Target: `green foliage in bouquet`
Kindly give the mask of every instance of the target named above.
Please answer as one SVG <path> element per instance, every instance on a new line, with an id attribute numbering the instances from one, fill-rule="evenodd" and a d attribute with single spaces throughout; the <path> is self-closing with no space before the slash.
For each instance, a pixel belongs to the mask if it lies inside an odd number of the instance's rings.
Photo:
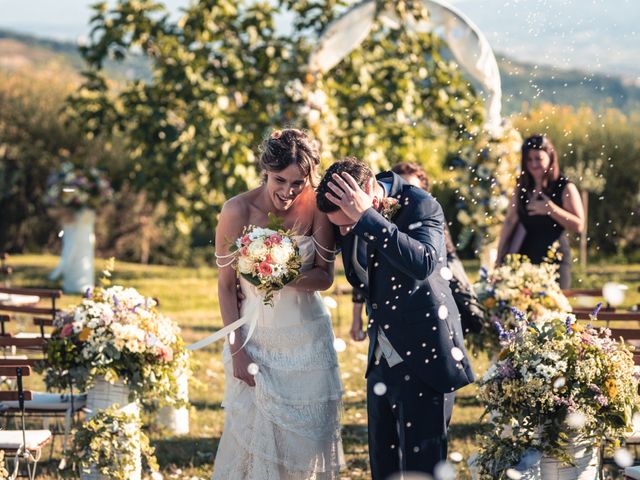
<path id="1" fill-rule="evenodd" d="M 148 469 L 154 471 L 159 469 L 154 448 L 150 446 L 148 437 L 142 429 L 142 424 L 137 415 L 127 413 L 121 410 L 117 404 L 97 413 L 90 419 L 82 423 L 74 433 L 70 457 L 72 464 L 81 471 L 89 471 L 93 470 L 114 480 L 128 480 L 136 469 L 137 454 L 130 446 L 135 445 L 140 445 L 140 451 Z M 61 471 L 68 476 L 75 476 L 76 472 L 72 469 Z"/>
<path id="2" fill-rule="evenodd" d="M 533 320 L 527 320 L 523 314 L 516 311 L 516 328 L 501 331 L 502 350 L 497 360 L 489 369 L 480 382 L 480 397 L 489 416 L 490 429 L 481 441 L 481 449 L 477 461 L 482 479 L 505 478 L 506 469 L 515 467 L 528 452 L 534 451 L 570 463 L 570 459 L 564 449 L 568 443 L 580 439 L 592 442 L 596 447 L 603 439 L 618 440 L 632 428 L 632 417 L 638 409 L 638 379 L 634 372 L 633 354 L 627 346 L 612 339 L 609 330 L 576 323 L 575 316 L 562 312 L 547 312 Z"/>
<path id="3" fill-rule="evenodd" d="M 140 295 L 134 288 L 125 288 L 117 285 L 106 288 L 100 287 L 88 290 L 80 304 L 59 314 L 54 322 L 56 327 L 47 346 L 47 361 L 43 368 L 47 387 L 68 391 L 70 383 L 82 390 L 90 388 L 97 377 L 104 376 L 107 381 L 113 382 L 119 379 L 129 385 L 131 399 L 152 399 L 156 406 L 175 405 L 181 402 L 179 398 L 176 373 L 184 370 L 188 358 L 177 325 L 158 311 L 154 300 Z"/>

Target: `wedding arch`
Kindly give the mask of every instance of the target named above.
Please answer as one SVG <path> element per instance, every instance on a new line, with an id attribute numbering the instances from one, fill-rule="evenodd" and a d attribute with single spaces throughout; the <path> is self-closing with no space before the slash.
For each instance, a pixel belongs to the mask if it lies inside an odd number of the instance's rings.
<path id="1" fill-rule="evenodd" d="M 520 135 L 501 115 L 502 92 L 500 75 L 496 57 L 486 37 L 466 15 L 445 0 L 419 0 L 415 3 L 426 10 L 426 14 L 417 18 L 407 11 L 401 16 L 392 8 L 377 0 L 364 0 L 348 8 L 346 12 L 329 24 L 319 38 L 309 57 L 307 65 L 312 78 L 320 77 L 330 71 L 366 40 L 377 21 L 390 29 L 404 28 L 411 33 L 432 33 L 441 38 L 447 45 L 460 68 L 479 83 L 484 93 L 484 125 L 473 146 L 467 146 L 459 154 L 461 167 L 458 172 L 455 194 L 458 201 L 465 206 L 458 209 L 457 217 L 462 226 L 460 248 L 475 238 L 474 248 L 484 266 L 493 266 L 497 252 L 497 240 L 506 212 L 508 197 L 513 187 L 519 164 Z M 315 91 L 307 91 L 306 116 L 308 123 L 322 141 L 330 139 L 322 124 L 337 124 L 333 113 L 326 106 L 326 95 L 317 85 Z"/>
<path id="2" fill-rule="evenodd" d="M 344 14 L 329 24 L 320 37 L 309 58 L 308 67 L 312 74 L 328 72 L 367 38 L 377 17 L 383 23 L 391 28 L 398 28 L 403 22 L 406 29 L 417 32 L 433 32 L 443 38 L 460 66 L 480 84 L 486 93 L 486 104 L 485 129 L 493 132 L 501 125 L 501 82 L 496 58 L 486 38 L 476 25 L 460 11 L 443 0 L 420 0 L 429 13 L 428 19 L 417 20 L 410 15 L 402 19 L 394 12 L 387 9 L 377 12 L 377 2 L 373 0 L 364 0 L 349 8 Z"/>

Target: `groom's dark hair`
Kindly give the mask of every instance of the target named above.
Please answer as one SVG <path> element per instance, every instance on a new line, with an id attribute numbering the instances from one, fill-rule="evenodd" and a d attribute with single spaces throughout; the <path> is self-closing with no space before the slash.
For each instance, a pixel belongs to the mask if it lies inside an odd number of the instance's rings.
<path id="1" fill-rule="evenodd" d="M 351 175 L 359 186 L 363 189 L 366 184 L 374 175 L 372 171 L 368 165 L 362 161 L 354 157 L 346 157 L 346 158 L 331 165 L 325 172 L 316 190 L 316 201 L 318 208 L 321 212 L 328 213 L 336 211 L 340 208 L 332 202 L 326 196 L 326 192 L 333 192 L 328 186 L 329 181 L 331 181 L 333 173 L 338 174 L 345 172 Z"/>

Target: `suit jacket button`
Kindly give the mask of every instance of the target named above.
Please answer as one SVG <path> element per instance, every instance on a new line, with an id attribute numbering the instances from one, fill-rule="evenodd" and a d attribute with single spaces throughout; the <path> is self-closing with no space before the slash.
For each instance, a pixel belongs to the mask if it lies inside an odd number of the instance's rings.
<path id="1" fill-rule="evenodd" d="M 377 310 L 378 308 L 378 307 L 377 303 L 374 303 L 370 306 L 372 306 L 372 309 Z"/>

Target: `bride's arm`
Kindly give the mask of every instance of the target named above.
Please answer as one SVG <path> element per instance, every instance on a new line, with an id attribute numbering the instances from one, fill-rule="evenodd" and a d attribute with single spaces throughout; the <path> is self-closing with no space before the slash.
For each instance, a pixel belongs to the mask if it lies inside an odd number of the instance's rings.
<path id="1" fill-rule="evenodd" d="M 296 280 L 293 281 L 288 285 L 299 290 L 310 291 L 323 291 L 328 289 L 333 284 L 335 256 L 335 242 L 333 226 L 328 219 L 325 213 L 316 210 L 314 216 L 313 228 L 312 234 L 316 253 L 314 267 L 302 273 Z"/>
<path id="2" fill-rule="evenodd" d="M 244 205 L 237 199 L 232 199 L 224 204 L 219 219 L 215 234 L 215 246 L 218 259 L 218 296 L 220 311 L 224 326 L 228 325 L 239 319 L 239 314 L 237 298 L 237 278 L 236 271 L 231 261 L 231 257 L 225 257 L 231 253 L 229 248 L 232 244 L 242 233 L 242 223 L 246 218 Z M 233 355 L 233 362 L 234 376 L 251 386 L 255 385 L 254 378 L 248 371 L 248 367 L 252 360 L 245 350 L 240 348 L 244 343 L 240 331 L 236 330 L 234 343 L 230 345 L 230 350 Z"/>

